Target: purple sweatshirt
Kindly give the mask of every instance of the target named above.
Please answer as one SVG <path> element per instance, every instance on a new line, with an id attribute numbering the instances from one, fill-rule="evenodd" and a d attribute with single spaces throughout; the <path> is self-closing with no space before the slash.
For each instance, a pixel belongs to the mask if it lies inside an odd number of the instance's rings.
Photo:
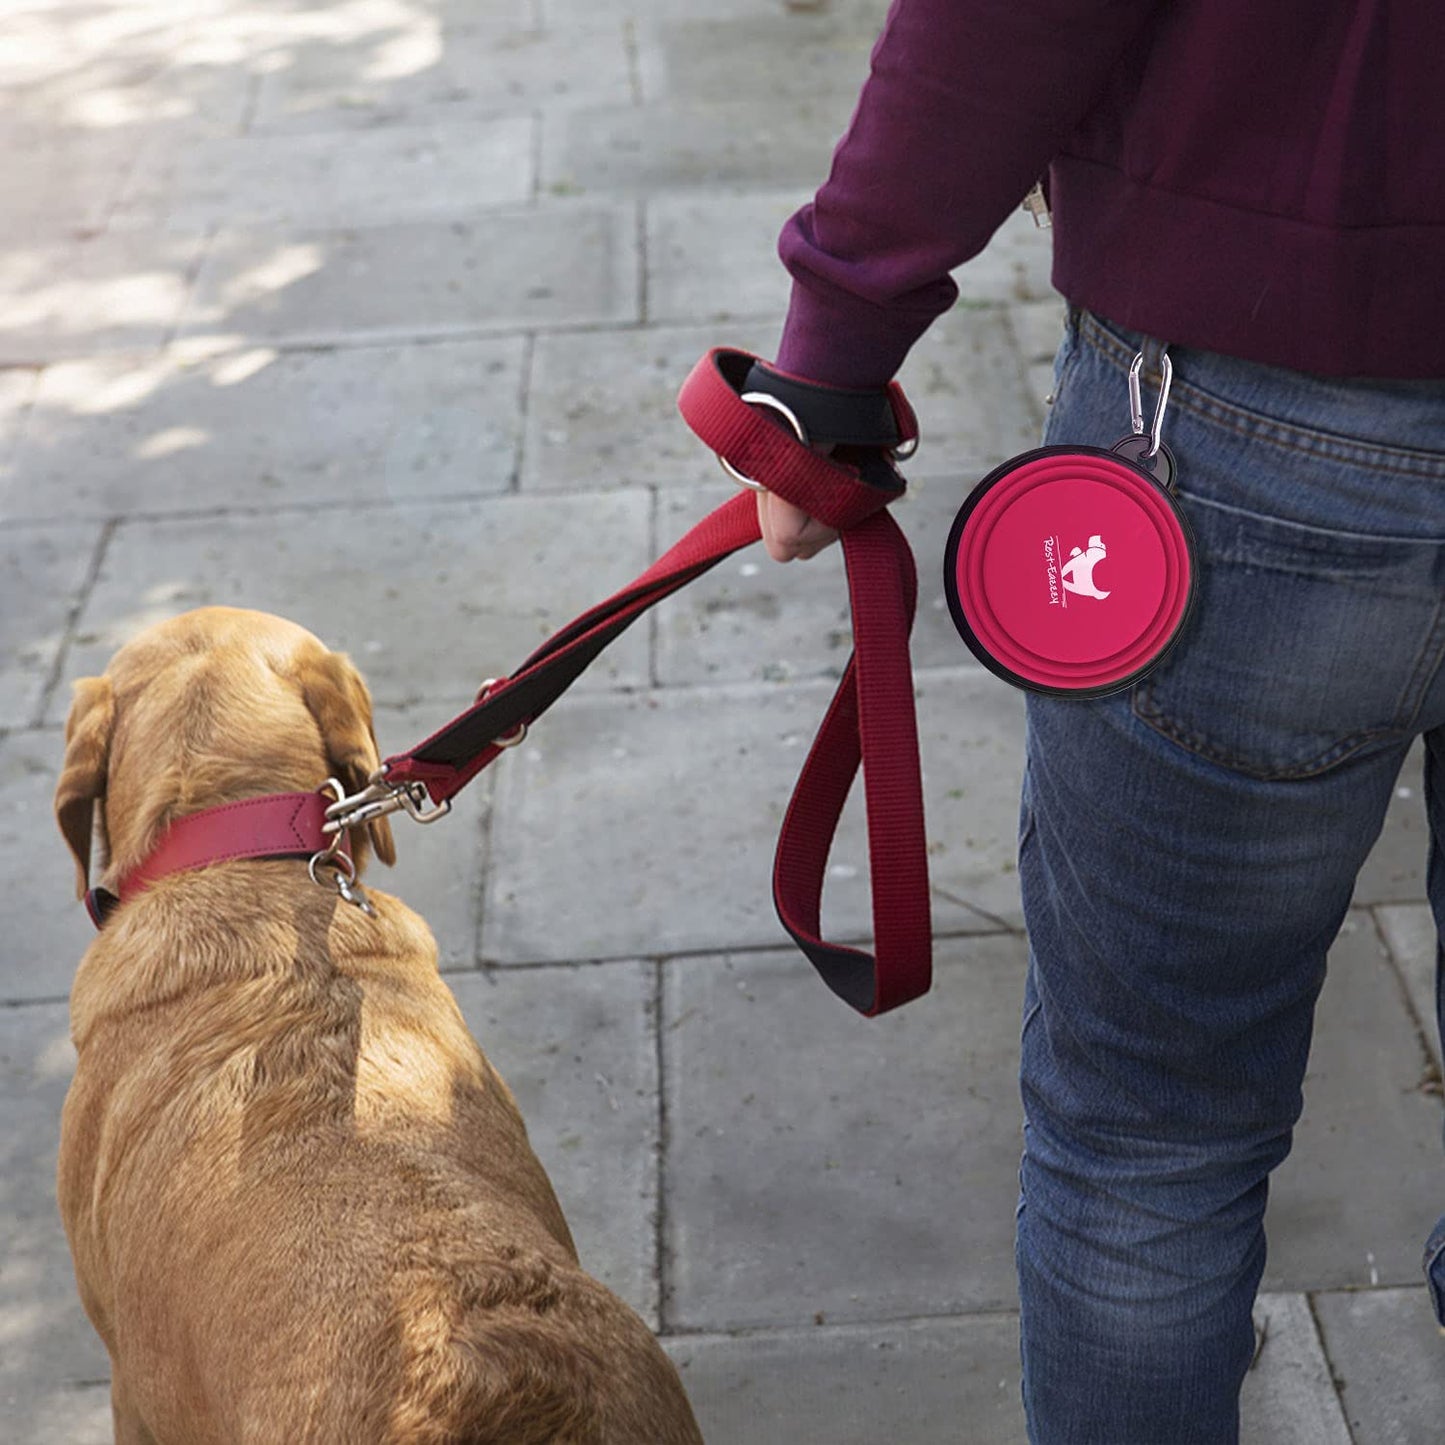
<path id="1" fill-rule="evenodd" d="M 1445 6 L 1438 0 L 894 0 L 854 116 L 817 198 L 786 223 L 778 250 L 795 283 L 777 364 L 786 371 L 836 386 L 871 387 L 888 381 L 923 330 L 958 294 L 947 273 L 977 253 L 1046 170 L 1054 220 L 1054 285 L 1073 303 L 1166 341 L 1321 374 L 1445 378 Z"/>

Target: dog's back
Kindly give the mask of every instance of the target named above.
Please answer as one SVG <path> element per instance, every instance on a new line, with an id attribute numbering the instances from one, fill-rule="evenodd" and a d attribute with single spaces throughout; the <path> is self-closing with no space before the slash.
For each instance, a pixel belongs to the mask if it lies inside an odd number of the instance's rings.
<path id="1" fill-rule="evenodd" d="M 128 1380 L 132 1403 L 158 1442 L 273 1445 L 278 1440 L 464 1445 L 682 1445 L 699 1439 L 676 1374 L 634 1312 L 580 1269 L 565 1221 L 506 1086 L 477 1048 L 435 966 L 435 946 L 423 922 L 392 897 L 372 894 L 378 917 L 369 919 L 276 865 L 255 865 L 266 886 L 237 898 L 235 879 L 219 872 L 163 881 L 95 942 L 78 975 L 71 1005 L 80 1060 L 63 1122 L 61 1201 L 88 1309 Z"/>

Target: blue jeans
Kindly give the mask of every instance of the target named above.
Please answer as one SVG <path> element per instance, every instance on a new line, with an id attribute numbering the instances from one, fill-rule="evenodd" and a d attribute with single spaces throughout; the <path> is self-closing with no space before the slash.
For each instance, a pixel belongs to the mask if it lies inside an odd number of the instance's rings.
<path id="1" fill-rule="evenodd" d="M 1027 1123 L 1017 1235 L 1026 1406 L 1033 1445 L 1230 1445 L 1238 1439 L 1238 1392 L 1253 1352 L 1251 1309 L 1264 1264 L 1267 1177 L 1290 1147 L 1327 951 L 1345 917 L 1357 872 L 1378 835 L 1408 746 L 1424 735 L 1431 839 L 1428 887 L 1438 927 L 1445 915 L 1445 383 L 1335 382 L 1171 346 L 1175 382 L 1164 433 L 1179 461 L 1181 499 L 1198 541 L 1199 597 L 1180 643 L 1153 674 L 1126 692 L 1090 701 L 1030 696 L 1019 866 L 1031 949 L 1022 1034 L 1022 1088 Z M 1126 370 L 1138 349 L 1155 369 L 1159 345 L 1074 313 L 1059 359 L 1047 441 L 1109 445 L 1129 431 Z M 1426 1250 L 1438 1308 L 1445 1290 L 1445 1227 Z"/>

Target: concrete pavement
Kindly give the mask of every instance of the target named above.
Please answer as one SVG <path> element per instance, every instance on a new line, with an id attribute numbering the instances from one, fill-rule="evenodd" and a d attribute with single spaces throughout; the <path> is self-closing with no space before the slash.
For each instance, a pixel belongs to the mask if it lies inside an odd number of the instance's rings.
<path id="1" fill-rule="evenodd" d="M 308 7 L 281 0 L 19 0 L 1 21 L 0 404 L 0 924 L 0 1438 L 46 1445 L 108 1440 L 107 1361 L 80 1309 L 52 1196 L 57 1117 L 72 1064 L 63 1000 L 89 933 L 49 811 L 69 687 L 150 619 L 212 601 L 281 610 L 352 653 L 371 680 L 384 752 L 415 742 L 555 626 L 625 581 L 728 488 L 672 410 L 681 376 L 709 343 L 773 347 L 788 288 L 771 250 L 778 224 L 824 176 L 881 19 L 881 0 L 838 0 L 806 13 L 773 0 L 352 0 Z M 847 650 L 845 595 L 837 555 L 784 571 L 756 555 L 734 559 L 633 629 L 436 830 L 398 828 L 401 863 L 386 885 L 429 917 L 467 1020 L 515 1088 L 589 1266 L 649 1318 L 678 1362 L 711 1444 L 1020 1443 L 1011 1241 L 1019 1136 L 1014 1040 L 1025 956 L 1012 861 L 1020 746 L 1020 699 L 975 666 L 948 624 L 938 573 L 941 531 L 972 479 L 1037 437 L 1058 319 L 1044 236 L 1019 216 L 960 278 L 964 299 L 917 348 L 904 375 L 926 434 L 899 517 L 918 550 L 924 590 L 915 645 L 940 946 L 935 994 L 882 1021 L 854 1019 L 785 948 L 767 896 L 772 842 L 791 780 Z M 1409 770 L 1334 955 L 1295 1153 L 1274 1182 L 1262 1351 L 1245 1393 L 1247 1440 L 1275 1445 L 1437 1445 L 1445 1358 L 1418 1281 L 1418 1253 L 1442 1205 L 1440 1078 L 1418 768 Z M 832 862 L 831 927 L 844 936 L 866 930 L 863 839 L 855 809 Z"/>

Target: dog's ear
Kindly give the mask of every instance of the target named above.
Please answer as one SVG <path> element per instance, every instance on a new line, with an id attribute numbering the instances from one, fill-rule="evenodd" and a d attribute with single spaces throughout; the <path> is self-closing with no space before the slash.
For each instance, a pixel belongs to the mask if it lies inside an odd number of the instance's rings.
<path id="1" fill-rule="evenodd" d="M 305 704 L 317 723 L 325 746 L 329 771 L 342 783 L 349 795 L 361 791 L 381 761 L 373 729 L 371 699 L 361 676 L 345 654 L 320 650 L 305 654 L 298 671 Z M 395 860 L 395 845 L 388 820 L 378 817 L 365 826 L 379 860 L 390 866 Z"/>
<path id="2" fill-rule="evenodd" d="M 87 890 L 95 805 L 105 794 L 114 711 L 112 687 L 107 676 L 82 678 L 76 681 L 65 733 L 66 747 L 63 766 L 54 797 L 54 808 L 59 828 L 74 856 L 77 873 L 77 896 L 83 898 Z"/>

